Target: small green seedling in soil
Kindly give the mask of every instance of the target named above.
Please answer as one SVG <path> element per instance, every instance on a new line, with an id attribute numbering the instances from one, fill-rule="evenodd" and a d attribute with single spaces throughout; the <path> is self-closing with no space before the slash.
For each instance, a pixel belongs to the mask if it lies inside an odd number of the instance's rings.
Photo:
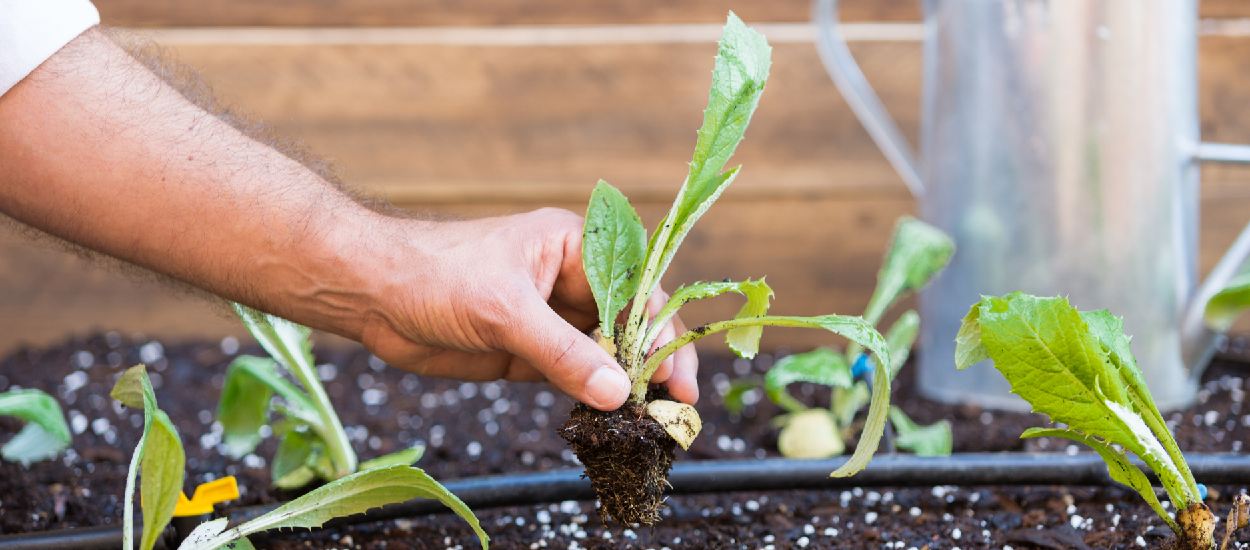
<path id="1" fill-rule="evenodd" d="M 1135 490 L 1176 534 L 1179 549 L 1214 549 L 1215 517 L 1204 502 L 1202 492 L 1155 403 L 1130 350 L 1130 337 L 1124 333 L 1122 319 L 1104 311 L 1079 311 L 1064 298 L 1042 298 L 1014 292 L 1001 297 L 985 297 L 970 309 L 958 333 L 955 362 L 961 370 L 988 358 L 1010 383 L 1013 391 L 1060 426 L 1025 430 L 1021 438 L 1059 437 L 1087 445 L 1103 458 L 1113 479 Z M 1174 520 L 1162 507 L 1149 477 L 1129 460 L 1129 453 L 1139 458 L 1158 478 L 1177 513 Z M 1236 529 L 1240 522 L 1231 516 L 1227 529 Z"/>
<path id="2" fill-rule="evenodd" d="M 141 475 L 140 500 L 144 520 L 140 546 L 141 550 L 150 550 L 154 546 L 172 517 L 183 487 L 185 453 L 177 431 L 169 417 L 158 406 L 154 391 L 144 365 L 137 365 L 124 372 L 109 394 L 124 406 L 144 411 L 143 433 L 133 454 L 127 474 L 123 502 L 124 509 L 123 524 L 123 550 L 134 550 L 134 516 L 133 504 L 137 476 Z"/>
<path id="3" fill-rule="evenodd" d="M 702 426 L 694 407 L 668 400 L 648 398 L 649 382 L 662 362 L 681 347 L 709 335 L 725 332 L 729 349 L 748 359 L 757 353 L 763 326 L 826 329 L 870 350 L 875 355 L 878 374 L 863 435 L 854 455 L 832 475 L 849 476 L 865 468 L 877 446 L 888 417 L 890 355 L 883 337 L 863 318 L 834 315 L 810 317 L 769 316 L 768 311 L 773 292 L 763 280 L 695 283 L 679 288 L 652 319 L 646 315 L 646 306 L 686 235 L 739 173 L 739 168 L 723 169 L 741 139 L 763 91 L 770 67 L 771 50 L 765 38 L 730 12 L 718 48 L 707 107 L 688 172 L 673 205 L 650 238 L 634 208 L 618 189 L 601 180 L 591 194 L 583 236 L 583 265 L 598 307 L 599 327 L 595 336 L 606 350 L 614 354 L 633 384 L 631 397 L 620 410 L 604 413 L 579 405 L 560 431 L 584 465 L 606 515 L 624 523 L 651 524 L 657 521 L 676 444 L 687 448 Z M 685 303 L 728 293 L 739 293 L 747 300 L 735 318 L 703 325 L 654 350 L 661 330 Z"/>
<path id="4" fill-rule="evenodd" d="M 472 512 L 463 502 L 422 470 L 408 464 L 382 464 L 335 480 L 248 522 L 228 529 L 228 519 L 221 518 L 205 522 L 194 529 L 178 548 L 193 550 L 216 550 L 222 548 L 247 549 L 254 548 L 246 536 L 268 530 L 284 528 L 317 528 L 331 519 L 362 513 L 370 509 L 419 498 L 432 498 L 441 502 L 470 524 L 484 549 L 488 547 L 489 538 Z M 168 416 L 158 406 L 150 380 L 143 365 L 138 365 L 124 372 L 111 392 L 112 397 L 128 407 L 144 410 L 144 431 L 132 457 L 126 481 L 124 501 L 124 550 L 133 550 L 134 517 L 132 504 L 138 476 L 141 508 L 144 520 L 140 545 L 141 550 L 150 550 L 161 537 L 172 517 L 182 489 L 185 467 L 185 453 L 179 436 Z"/>
<path id="5" fill-rule="evenodd" d="M 246 537 L 252 534 L 274 529 L 293 528 L 317 528 L 332 519 L 363 513 L 371 509 L 419 498 L 437 499 L 466 521 L 477 536 L 482 548 L 488 548 L 489 538 L 468 506 L 422 470 L 408 465 L 399 464 L 361 471 L 324 485 L 261 516 L 230 529 L 225 517 L 200 524 L 179 547 L 180 550 L 216 550 L 220 548 L 249 549 L 254 548 Z"/>
<path id="6" fill-rule="evenodd" d="M 1250 306 L 1250 273 L 1242 273 L 1230 280 L 1226 287 L 1217 293 L 1208 301 L 1204 311 L 1205 323 L 1211 328 L 1219 332 L 1225 332 L 1230 329 L 1239 316 Z"/>
<path id="7" fill-rule="evenodd" d="M 271 478 L 275 486 L 285 489 L 300 488 L 318 478 L 331 482 L 356 471 L 397 464 L 412 465 L 421 455 L 421 449 L 408 449 L 358 464 L 357 457 L 318 377 L 312 353 L 311 330 L 278 317 L 233 303 L 234 309 L 249 331 L 271 357 L 239 356 L 228 367 L 218 407 L 218 418 L 223 428 L 223 448 L 227 455 L 239 458 L 253 451 L 261 440 L 260 429 L 270 423 L 271 408 L 282 417 L 272 424 L 272 431 L 281 439 L 271 466 Z M 281 397 L 281 405 L 273 402 L 274 395 Z"/>
<path id="8" fill-rule="evenodd" d="M 7 461 L 18 462 L 24 465 L 54 457 L 68 446 L 71 440 L 71 434 L 64 417 L 61 407 L 53 397 L 43 391 L 35 389 L 16 389 L 0 393 L 0 416 L 11 416 L 26 422 L 22 429 L 0 449 L 0 457 Z"/>
<path id="9" fill-rule="evenodd" d="M 826 458 L 842 454 L 855 431 L 854 418 L 869 403 L 870 389 L 868 358 L 857 345 L 844 351 L 826 347 L 781 358 L 767 373 L 763 381 L 765 396 L 787 412 L 773 421 L 780 426 L 778 449 L 789 458 Z M 890 307 L 909 294 L 920 290 L 946 266 L 955 249 L 950 238 L 937 228 L 911 217 L 903 217 L 897 223 L 877 278 L 877 284 L 862 317 L 876 326 Z M 897 407 L 891 407 L 889 417 L 896 436 L 895 447 L 923 456 L 946 456 L 950 454 L 953 440 L 949 422 L 944 420 L 927 426 L 917 424 Z M 918 334 L 920 320 L 915 310 L 907 310 L 884 332 L 892 361 L 889 367 L 890 379 L 894 378 L 907 359 Z M 831 387 L 830 408 L 808 407 L 788 393 L 787 386 L 798 381 Z M 725 405 L 733 412 L 742 411 L 744 393 L 756 388 L 760 383 L 750 380 L 738 380 L 725 395 Z"/>

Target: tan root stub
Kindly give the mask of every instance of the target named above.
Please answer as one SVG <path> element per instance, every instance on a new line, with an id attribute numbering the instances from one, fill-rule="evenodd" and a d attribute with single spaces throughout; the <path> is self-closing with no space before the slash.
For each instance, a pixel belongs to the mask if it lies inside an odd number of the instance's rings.
<path id="1" fill-rule="evenodd" d="M 835 421 L 827 410 L 820 408 L 814 408 L 792 414 L 779 435 L 778 442 L 779 451 L 787 458 L 820 459 L 841 455 L 845 450 L 845 445 L 840 436 Z"/>
<path id="2" fill-rule="evenodd" d="M 1181 530 L 1178 537 L 1180 549 L 1189 550 L 1208 550 L 1214 548 L 1214 541 L 1215 517 L 1207 506 L 1201 502 L 1195 502 L 1185 509 L 1178 512 L 1176 518 Z"/>
<path id="3" fill-rule="evenodd" d="M 616 358 L 617 352 L 617 347 L 613 340 L 604 337 L 601 328 L 595 328 L 590 335 L 593 340 L 610 355 Z"/>
<path id="4" fill-rule="evenodd" d="M 684 450 L 688 450 L 693 441 L 701 430 L 702 426 L 701 419 L 695 408 L 687 404 L 666 400 L 655 400 L 648 403 L 646 407 L 647 414 L 658 422 L 665 430 Z"/>

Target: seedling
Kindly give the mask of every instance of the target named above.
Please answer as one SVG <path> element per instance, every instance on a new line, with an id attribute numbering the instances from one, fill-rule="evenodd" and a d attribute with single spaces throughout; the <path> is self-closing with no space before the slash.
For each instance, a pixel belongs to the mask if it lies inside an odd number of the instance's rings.
<path id="1" fill-rule="evenodd" d="M 137 365 L 124 372 L 110 393 L 112 397 L 127 407 L 144 410 L 143 432 L 131 460 L 127 474 L 123 504 L 124 550 L 134 550 L 134 512 L 132 504 L 135 492 L 137 475 L 142 474 L 142 485 L 140 489 L 141 505 L 144 520 L 140 546 L 141 550 L 151 550 L 172 517 L 182 490 L 184 475 L 185 453 L 178 434 L 171 420 L 158 406 L 154 391 L 144 365 Z"/>
<path id="2" fill-rule="evenodd" d="M 1217 331 L 1222 332 L 1229 330 L 1237 319 L 1250 305 L 1250 273 L 1243 273 L 1230 280 L 1226 287 L 1213 296 L 1207 303 L 1204 313 L 1205 320 L 1208 326 Z"/>
<path id="3" fill-rule="evenodd" d="M 249 549 L 254 548 L 246 536 L 264 531 L 281 528 L 315 528 L 332 519 L 361 513 L 370 509 L 418 498 L 432 498 L 441 502 L 470 524 L 484 549 L 488 547 L 489 538 L 470 509 L 459 499 L 421 469 L 404 464 L 390 464 L 351 474 L 316 489 L 268 513 L 229 529 L 224 517 L 197 526 L 179 548 L 193 550 L 216 550 L 222 548 Z M 125 406 L 144 409 L 144 431 L 130 463 L 125 489 L 124 536 L 123 549 L 133 550 L 133 501 L 137 474 L 141 473 L 140 496 L 144 521 L 140 549 L 151 550 L 170 521 L 182 492 L 185 464 L 185 454 L 178 434 L 169 418 L 158 406 L 154 392 L 144 366 L 138 365 L 124 372 L 110 394 Z"/>
<path id="4" fill-rule="evenodd" d="M 1130 337 L 1124 334 L 1122 319 L 1104 311 L 1078 311 L 1064 298 L 1041 298 L 1016 292 L 1001 297 L 985 297 L 970 309 L 958 333 L 955 362 L 960 370 L 989 358 L 1012 386 L 1012 391 L 1028 401 L 1035 411 L 1049 416 L 1058 427 L 1026 429 L 1021 438 L 1059 437 L 1087 445 L 1103 458 L 1113 479 L 1135 490 L 1176 534 L 1180 549 L 1214 549 L 1215 517 L 1204 502 L 1202 492 L 1156 405 L 1130 350 Z M 1150 479 L 1129 460 L 1129 453 L 1139 458 L 1158 478 L 1177 513 L 1174 520 L 1162 507 Z M 1230 521 L 1227 529 L 1236 529 L 1240 521 Z"/>
<path id="5" fill-rule="evenodd" d="M 783 455 L 793 458 L 826 458 L 842 454 L 855 429 L 854 418 L 869 402 L 871 380 L 868 357 L 855 345 L 843 352 L 829 346 L 781 358 L 766 374 L 763 383 L 766 397 L 787 412 L 774 420 L 781 427 L 777 446 Z M 903 217 L 897 222 L 881 268 L 877 276 L 877 284 L 862 317 L 876 326 L 890 308 L 904 297 L 923 288 L 948 262 L 954 251 L 954 243 L 939 229 L 910 217 Z M 889 416 L 895 433 L 895 446 L 922 456 L 947 456 L 952 451 L 951 425 L 945 420 L 926 426 L 916 424 L 899 407 L 891 407 Z M 913 310 L 907 310 L 890 326 L 885 335 L 891 358 L 889 373 L 891 381 L 904 364 L 918 335 L 919 315 Z M 810 408 L 788 393 L 787 386 L 797 382 L 806 382 L 831 387 L 830 408 Z M 725 396 L 726 407 L 735 412 L 741 411 L 745 392 L 755 389 L 759 382 L 740 379 Z"/>
<path id="6" fill-rule="evenodd" d="M 662 362 L 682 346 L 723 331 L 729 348 L 744 358 L 756 355 L 764 325 L 826 329 L 870 350 L 876 356 L 877 379 L 864 432 L 854 455 L 832 475 L 849 476 L 864 468 L 876 449 L 888 416 L 890 354 L 881 335 L 863 318 L 835 315 L 796 317 L 767 315 L 773 292 L 763 280 L 696 283 L 679 288 L 653 318 L 648 318 L 645 307 L 686 235 L 739 173 L 739 167 L 721 171 L 742 138 L 764 88 L 769 71 L 771 50 L 765 38 L 730 12 L 719 44 L 708 102 L 687 175 L 672 207 L 650 238 L 634 208 L 620 191 L 601 179 L 592 193 L 586 216 L 582 262 L 598 307 L 600 345 L 614 354 L 633 384 L 630 399 L 620 410 L 604 413 L 579 405 L 560 431 L 583 463 L 606 515 L 626 523 L 653 524 L 657 519 L 676 444 L 687 449 L 701 427 L 697 412 L 688 405 L 648 397 L 649 381 Z M 655 347 L 661 330 L 685 303 L 732 292 L 743 295 L 747 301 L 735 318 L 704 325 L 676 337 L 671 343 Z"/>
<path id="7" fill-rule="evenodd" d="M 280 442 L 271 467 L 271 478 L 276 487 L 288 489 L 301 487 L 318 478 L 331 481 L 356 471 L 397 464 L 410 465 L 420 458 L 422 450 L 418 448 L 404 450 L 359 464 L 341 423 L 317 375 L 312 354 L 311 330 L 278 317 L 233 303 L 234 309 L 250 332 L 272 358 L 240 356 L 228 367 L 218 407 L 218 418 L 223 427 L 223 448 L 230 457 L 239 458 L 253 451 L 261 440 L 260 428 L 269 423 L 271 409 L 282 417 L 271 425 Z M 280 373 L 280 364 L 295 382 Z M 275 393 L 283 402 L 279 405 L 272 402 Z"/>
<path id="8" fill-rule="evenodd" d="M 0 394 L 0 416 L 11 416 L 26 422 L 22 429 L 0 449 L 0 457 L 8 461 L 19 462 L 24 465 L 54 457 L 69 445 L 71 438 L 70 431 L 65 421 L 61 407 L 53 397 L 42 391 L 35 389 L 16 389 Z"/>
<path id="9" fill-rule="evenodd" d="M 291 528 L 317 528 L 332 519 L 362 513 L 371 509 L 418 498 L 437 499 L 466 521 L 475 532 L 483 549 L 489 547 L 489 538 L 468 506 L 419 468 L 401 464 L 361 471 L 322 486 L 259 517 L 229 529 L 227 518 L 220 518 L 200 524 L 179 547 L 180 550 L 216 550 L 220 548 L 249 549 L 254 548 L 246 537 L 252 534 L 274 529 Z"/>

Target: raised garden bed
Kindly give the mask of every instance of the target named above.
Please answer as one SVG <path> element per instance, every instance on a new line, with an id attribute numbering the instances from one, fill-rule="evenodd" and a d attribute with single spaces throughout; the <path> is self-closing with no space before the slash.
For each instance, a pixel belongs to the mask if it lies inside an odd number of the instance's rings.
<path id="1" fill-rule="evenodd" d="M 658 526 L 638 530 L 602 523 L 591 500 L 477 510 L 496 548 L 609 548 L 712 547 L 915 548 L 1028 548 L 1122 548 L 1160 545 L 1169 531 L 1134 494 L 1119 487 L 940 486 L 731 493 L 671 497 Z M 22 349 L 0 362 L 0 392 L 16 385 L 47 390 L 63 402 L 75 435 L 72 453 L 28 468 L 0 462 L 0 531 L 7 533 L 120 523 L 122 491 L 129 454 L 138 440 L 142 413 L 118 408 L 107 396 L 116 375 L 133 363 L 148 362 L 161 404 L 177 425 L 186 445 L 190 483 L 230 474 L 238 475 L 244 495 L 231 506 L 259 504 L 293 496 L 270 490 L 265 456 L 272 456 L 273 440 L 242 461 L 227 460 L 212 448 L 220 439 L 211 424 L 226 365 L 239 351 L 237 342 L 170 344 L 128 339 L 109 333 L 47 349 Z M 577 466 L 556 431 L 572 402 L 543 385 L 492 383 L 477 384 L 425 378 L 386 368 L 361 350 L 322 350 L 318 358 L 326 384 L 359 453 L 366 458 L 424 442 L 429 448 L 419 465 L 443 481 L 487 474 L 542 471 Z M 777 457 L 775 433 L 769 422 L 777 410 L 763 399 L 733 418 L 720 406 L 719 393 L 731 379 L 764 372 L 773 359 L 763 355 L 752 362 L 716 357 L 703 358 L 700 411 L 705 429 L 689 452 L 678 452 L 678 461 Z M 1235 344 L 1207 373 L 1198 405 L 1187 411 L 1165 415 L 1186 452 L 1241 452 L 1250 434 L 1250 411 L 1241 410 L 1250 377 L 1245 346 Z M 476 545 L 468 526 L 448 513 L 303 533 L 284 533 L 255 538 L 259 547 L 467 548 Z M 1017 436 L 1024 428 L 1042 423 L 1034 415 L 989 412 L 970 406 L 944 406 L 917 398 L 905 368 L 894 400 L 918 421 L 952 420 L 956 451 L 1076 451 L 1076 447 L 1057 440 L 1020 441 Z M 1212 486 L 1214 501 L 1223 503 L 1236 487 Z M 818 403 L 826 392 L 813 390 L 803 399 Z M 17 424 L 0 419 L 0 431 L 10 434 Z"/>

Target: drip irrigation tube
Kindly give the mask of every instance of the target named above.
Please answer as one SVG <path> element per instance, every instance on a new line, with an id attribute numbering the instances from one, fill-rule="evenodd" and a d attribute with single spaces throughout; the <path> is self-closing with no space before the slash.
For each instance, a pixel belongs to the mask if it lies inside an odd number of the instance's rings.
<path id="1" fill-rule="evenodd" d="M 909 455 L 890 455 L 878 457 L 863 471 L 851 478 L 830 478 L 829 474 L 844 462 L 844 458 L 825 460 L 795 460 L 787 459 L 696 461 L 677 463 L 669 475 L 673 494 L 885 486 L 984 485 L 1104 485 L 1112 483 L 1102 460 L 1095 454 L 966 453 L 940 458 L 926 458 Z M 486 476 L 445 482 L 445 486 L 473 509 L 590 499 L 594 496 L 580 469 L 564 469 L 545 472 Z M 0 550 L 34 550 L 74 548 L 91 549 L 118 548 L 122 542 L 121 527 L 93 527 L 0 536 Z M 1196 478 L 1208 485 L 1250 485 L 1250 456 L 1233 454 L 1192 454 L 1186 458 Z M 415 500 L 332 521 L 330 525 L 348 525 L 443 512 L 445 508 L 434 500 Z M 168 528 L 158 548 L 173 548 L 202 518 L 181 518 Z M 270 504 L 233 509 L 227 513 L 232 525 L 264 514 L 281 504 Z"/>

